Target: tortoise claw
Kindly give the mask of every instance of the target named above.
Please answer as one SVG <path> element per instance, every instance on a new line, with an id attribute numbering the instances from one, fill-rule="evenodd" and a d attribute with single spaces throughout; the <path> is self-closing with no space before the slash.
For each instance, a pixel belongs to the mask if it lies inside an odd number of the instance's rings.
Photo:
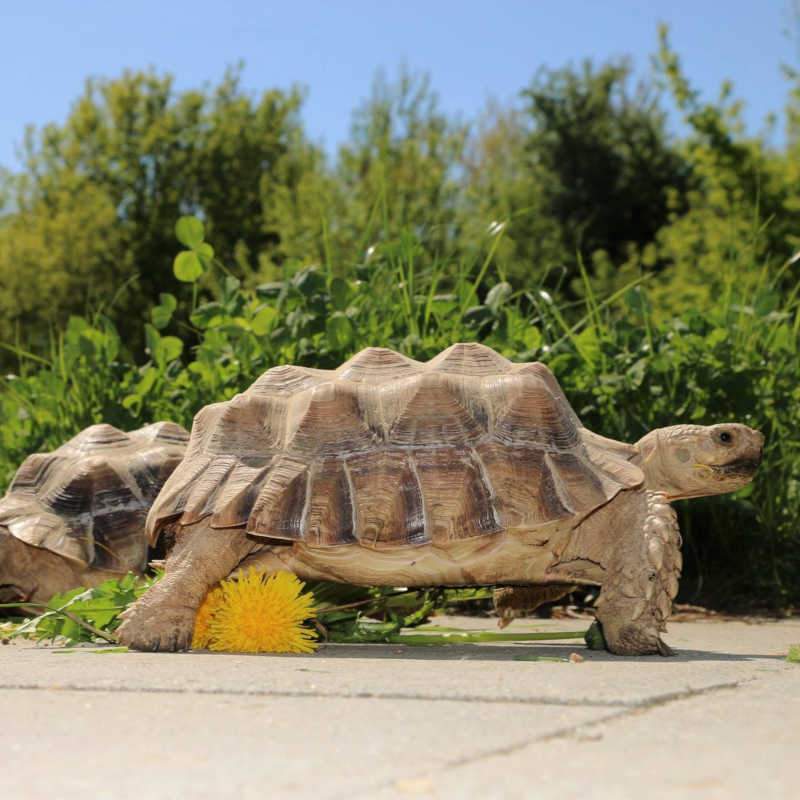
<path id="1" fill-rule="evenodd" d="M 677 655 L 676 651 L 674 650 L 668 645 L 659 637 L 657 641 L 658 654 L 664 657 L 672 657 Z"/>

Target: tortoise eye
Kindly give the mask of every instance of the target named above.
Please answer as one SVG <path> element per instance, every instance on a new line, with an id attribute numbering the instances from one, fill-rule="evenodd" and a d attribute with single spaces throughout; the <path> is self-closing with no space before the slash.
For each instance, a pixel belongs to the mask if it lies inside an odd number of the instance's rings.
<path id="1" fill-rule="evenodd" d="M 733 438 L 731 433 L 727 431 L 722 431 L 719 435 L 719 440 L 723 443 L 728 444 L 732 442 Z"/>

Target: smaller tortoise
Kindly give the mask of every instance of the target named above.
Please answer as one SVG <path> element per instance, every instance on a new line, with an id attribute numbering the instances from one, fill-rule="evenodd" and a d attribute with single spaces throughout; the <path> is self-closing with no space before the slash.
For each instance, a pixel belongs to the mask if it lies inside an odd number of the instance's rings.
<path id="1" fill-rule="evenodd" d="M 167 478 L 182 460 L 189 434 L 175 423 L 161 421 L 127 434 L 107 424 L 92 425 L 51 453 L 29 455 L 17 472 L 6 495 L 0 501 L 0 602 L 47 602 L 54 594 L 79 586 L 92 586 L 121 574 L 145 570 L 148 544 L 143 530 L 147 512 Z"/>
<path id="2" fill-rule="evenodd" d="M 374 585 L 431 586 L 497 585 L 530 587 L 536 603 L 578 586 L 602 586 L 597 612 L 609 649 L 619 654 L 669 653 L 659 636 L 670 613 L 681 567 L 680 538 L 672 500 L 734 491 L 751 481 L 762 455 L 763 435 L 741 424 L 675 426 L 653 431 L 633 445 L 611 440 L 584 429 L 551 372 L 542 363 L 514 364 L 480 344 L 459 344 L 424 364 L 383 348 L 368 348 L 334 371 L 285 366 L 269 369 L 245 393 L 202 409 L 196 417 L 184 461 L 166 483 L 149 514 L 147 528 L 153 542 L 164 529 L 176 534 L 164 577 L 124 614 L 120 641 L 138 649 L 186 649 L 190 644 L 195 613 L 210 587 L 244 564 L 269 572 L 288 569 L 299 577 Z"/>

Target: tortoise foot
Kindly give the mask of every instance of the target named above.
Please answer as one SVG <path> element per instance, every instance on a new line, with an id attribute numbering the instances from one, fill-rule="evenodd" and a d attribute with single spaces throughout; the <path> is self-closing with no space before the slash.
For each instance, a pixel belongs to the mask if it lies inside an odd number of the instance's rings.
<path id="1" fill-rule="evenodd" d="M 607 649 L 613 654 L 628 656 L 642 656 L 649 655 L 674 656 L 675 652 L 661 639 L 658 631 L 655 627 L 643 626 L 631 623 L 618 625 L 603 623 L 601 632 L 605 640 Z"/>
<path id="2" fill-rule="evenodd" d="M 139 607 L 138 603 L 123 614 L 125 620 L 117 632 L 120 643 L 132 649 L 144 651 L 184 651 L 189 649 L 191 645 L 195 615 L 195 610 L 183 607 L 165 607 L 151 606 Z"/>

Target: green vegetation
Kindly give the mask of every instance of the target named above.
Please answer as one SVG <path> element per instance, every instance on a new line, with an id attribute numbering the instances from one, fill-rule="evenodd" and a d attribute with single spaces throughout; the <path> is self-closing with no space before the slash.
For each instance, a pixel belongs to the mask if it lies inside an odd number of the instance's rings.
<path id="1" fill-rule="evenodd" d="M 727 607 L 784 607 L 800 602 L 800 265 L 800 236 L 792 224 L 800 204 L 800 81 L 790 74 L 784 147 L 745 134 L 729 86 L 716 103 L 705 103 L 691 86 L 662 31 L 656 82 L 635 89 L 625 62 L 540 73 L 524 90 L 521 107 L 494 109 L 475 123 L 458 123 L 443 116 L 426 82 L 412 75 L 377 83 L 374 95 L 355 115 L 352 135 L 332 165 L 305 135 L 299 120 L 301 93 L 272 91 L 256 99 L 241 91 L 234 72 L 215 90 L 174 94 L 170 79 L 141 73 L 89 85 L 66 122 L 28 137 L 26 171 L 0 178 L 9 210 L 0 220 L 0 337 L 7 343 L 0 400 L 0 480 L 4 485 L 27 453 L 56 446 L 88 424 L 103 420 L 126 429 L 161 418 L 188 424 L 199 408 L 244 390 L 262 371 L 283 362 L 331 368 L 369 344 L 393 347 L 415 358 L 428 358 L 455 341 L 482 341 L 514 360 L 541 359 L 553 369 L 586 426 L 605 435 L 633 442 L 652 427 L 683 421 L 702 423 L 736 420 L 760 428 L 767 437 L 766 461 L 755 483 L 736 495 L 680 504 L 686 559 L 683 598 Z M 664 113 L 669 98 L 685 119 L 681 138 L 668 135 Z"/>
<path id="2" fill-rule="evenodd" d="M 8 636 L 19 636 L 42 640 L 61 640 L 73 645 L 82 642 L 115 642 L 114 632 L 121 623 L 120 615 L 127 607 L 138 599 L 154 582 L 155 578 L 140 578 L 129 574 L 121 578 L 109 580 L 93 588 L 77 587 L 67 592 L 55 595 L 39 611 L 39 615 L 26 620 L 13 623 L 13 628 L 7 631 Z M 24 606 L 29 612 L 34 610 L 35 606 L 19 603 L 9 603 L 2 607 L 12 609 Z"/>
<path id="3" fill-rule="evenodd" d="M 322 640 L 339 643 L 387 643 L 423 646 L 500 642 L 581 639 L 584 632 L 527 632 L 507 633 L 445 629 L 428 624 L 435 609 L 445 609 L 456 604 L 463 608 L 473 602 L 491 600 L 491 589 L 457 590 L 423 590 L 352 586 L 322 582 L 312 582 L 306 586 L 314 595 L 315 623 Z M 109 580 L 91 589 L 80 587 L 54 597 L 43 606 L 39 615 L 26 620 L 17 619 L 0 624 L 0 637 L 9 638 L 17 636 L 42 641 L 51 641 L 69 646 L 85 643 L 118 643 L 115 632 L 122 622 L 121 614 L 149 588 L 159 576 L 144 579 L 129 574 L 121 578 Z M 32 608 L 31 604 L 13 603 L 0 606 L 4 608 Z M 114 648 L 93 652 L 117 652 L 128 648 Z"/>

